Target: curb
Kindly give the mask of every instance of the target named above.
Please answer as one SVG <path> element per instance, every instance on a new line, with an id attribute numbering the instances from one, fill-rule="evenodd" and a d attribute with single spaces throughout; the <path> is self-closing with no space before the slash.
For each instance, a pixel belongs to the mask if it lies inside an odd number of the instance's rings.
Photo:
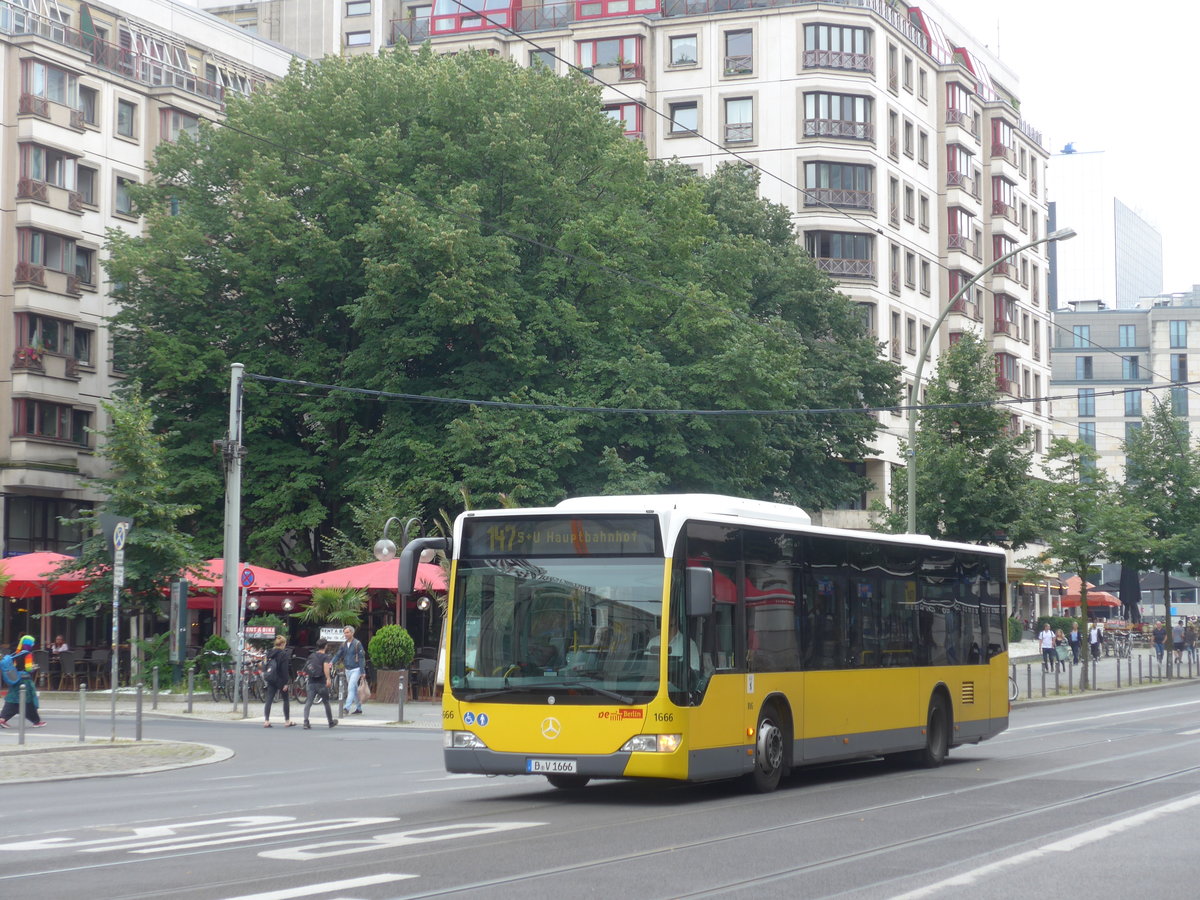
<path id="1" fill-rule="evenodd" d="M 235 755 L 234 750 L 222 746 L 203 743 L 161 740 L 134 742 L 125 740 L 116 744 L 99 742 L 72 746 L 25 747 L 0 751 L 0 762 L 7 758 L 31 755 L 42 756 L 52 754 L 63 755 L 65 762 L 85 761 L 89 751 L 136 749 L 155 746 L 187 748 L 201 747 L 209 751 L 205 756 L 198 758 L 180 759 L 155 765 L 139 766 L 92 772 L 79 771 L 40 776 L 21 775 L 9 778 L 0 777 L 0 784 L 25 783 L 35 783 L 146 774 L 212 764 L 228 760 Z"/>

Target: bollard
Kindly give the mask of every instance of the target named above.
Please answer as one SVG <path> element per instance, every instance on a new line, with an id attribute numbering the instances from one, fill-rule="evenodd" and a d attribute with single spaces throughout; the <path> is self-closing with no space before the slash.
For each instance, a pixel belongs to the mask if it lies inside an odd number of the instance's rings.
<path id="1" fill-rule="evenodd" d="M 1027 669 L 1026 673 L 1027 679 L 1027 699 L 1032 699 L 1032 668 L 1031 664 L 1027 664 Z"/>
<path id="2" fill-rule="evenodd" d="M 18 692 L 18 715 L 19 719 L 18 728 L 18 744 L 21 745 L 25 744 L 26 723 L 26 708 L 27 700 L 23 682 L 21 682 Z"/>
<path id="3" fill-rule="evenodd" d="M 142 739 L 142 725 L 143 695 L 144 685 L 140 680 L 137 685 L 135 713 L 135 740 L 140 742 Z"/>
<path id="4" fill-rule="evenodd" d="M 241 681 L 242 703 L 242 718 L 244 719 L 249 717 L 248 706 L 249 687 L 248 680 L 244 674 Z"/>
<path id="5" fill-rule="evenodd" d="M 1061 692 L 1060 676 L 1059 671 L 1056 664 L 1054 672 L 1054 688 L 1056 696 L 1060 694 Z"/>
<path id="6" fill-rule="evenodd" d="M 194 670 L 189 670 L 187 682 L 187 711 L 190 715 L 193 711 L 193 704 L 194 686 L 195 674 Z"/>
<path id="7" fill-rule="evenodd" d="M 1140 686 L 1144 682 L 1143 669 L 1143 657 L 1139 655 L 1138 659 L 1139 665 L 1139 677 L 1138 682 Z"/>
<path id="8" fill-rule="evenodd" d="M 84 743 L 86 738 L 86 712 L 87 682 L 80 682 L 79 693 L 79 743 Z"/>
<path id="9" fill-rule="evenodd" d="M 1132 655 L 1129 657 L 1127 657 L 1127 682 L 1128 686 L 1132 687 L 1133 683 L 1132 676 Z"/>
<path id="10" fill-rule="evenodd" d="M 1043 665 L 1041 673 L 1041 695 L 1043 699 L 1047 696 L 1046 671 Z"/>
<path id="11" fill-rule="evenodd" d="M 405 701 L 407 689 L 406 679 L 407 673 L 403 668 L 398 672 L 398 722 L 404 722 L 404 715 Z"/>
<path id="12" fill-rule="evenodd" d="M 1091 686 L 1091 690 L 1097 690 L 1098 665 L 1098 659 L 1092 659 Z"/>
<path id="13" fill-rule="evenodd" d="M 152 710 L 157 710 L 158 706 L 159 680 L 159 666 L 154 666 L 152 670 Z"/>
<path id="14" fill-rule="evenodd" d="M 1074 671 L 1074 666 L 1072 665 L 1068 672 L 1068 691 L 1069 695 L 1073 695 L 1074 685 L 1073 673 Z"/>
<path id="15" fill-rule="evenodd" d="M 1120 661 L 1119 657 L 1116 661 L 1116 687 L 1118 690 L 1121 689 L 1121 682 Z"/>

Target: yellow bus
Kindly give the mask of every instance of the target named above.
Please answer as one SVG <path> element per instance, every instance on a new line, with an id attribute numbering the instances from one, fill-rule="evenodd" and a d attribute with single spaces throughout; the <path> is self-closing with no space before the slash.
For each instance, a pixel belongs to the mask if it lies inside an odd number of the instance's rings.
<path id="1" fill-rule="evenodd" d="M 580 788 L 593 778 L 649 778 L 703 781 L 741 777 L 756 791 L 770 791 L 797 765 L 893 755 L 927 767 L 941 765 L 951 747 L 986 739 L 1007 728 L 1009 712 L 1002 551 L 929 539 L 817 527 L 799 507 L 708 494 L 577 498 L 549 508 L 467 511 L 456 520 L 453 539 L 418 539 L 406 547 L 401 561 L 401 591 L 410 592 L 418 554 L 435 545 L 452 553 L 443 716 L 445 766 L 449 772 L 544 776 L 557 788 Z"/>

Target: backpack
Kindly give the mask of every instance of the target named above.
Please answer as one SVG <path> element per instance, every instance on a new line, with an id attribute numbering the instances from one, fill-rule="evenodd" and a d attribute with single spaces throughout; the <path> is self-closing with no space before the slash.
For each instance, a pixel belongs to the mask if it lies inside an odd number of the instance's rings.
<path id="1" fill-rule="evenodd" d="M 6 685 L 16 685 L 21 681 L 22 673 L 18 670 L 14 661 L 13 654 L 8 654 L 0 658 L 0 679 Z"/>
<path id="2" fill-rule="evenodd" d="M 281 685 L 279 660 L 280 652 L 277 650 L 272 650 L 268 655 L 264 669 L 263 676 L 265 681 L 271 685 L 276 686 Z"/>
<path id="3" fill-rule="evenodd" d="M 307 677 L 317 680 L 324 680 L 324 655 L 319 653 L 313 653 L 306 661 L 304 667 L 304 671 Z"/>

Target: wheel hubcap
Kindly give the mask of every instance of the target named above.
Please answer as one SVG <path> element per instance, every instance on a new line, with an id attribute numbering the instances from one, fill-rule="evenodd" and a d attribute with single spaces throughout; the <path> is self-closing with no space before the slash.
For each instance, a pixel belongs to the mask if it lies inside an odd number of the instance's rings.
<path id="1" fill-rule="evenodd" d="M 757 751 L 760 769 L 765 772 L 771 772 L 781 767 L 783 758 L 783 736 L 781 731 L 771 720 L 764 720 L 759 727 L 757 743 Z"/>

